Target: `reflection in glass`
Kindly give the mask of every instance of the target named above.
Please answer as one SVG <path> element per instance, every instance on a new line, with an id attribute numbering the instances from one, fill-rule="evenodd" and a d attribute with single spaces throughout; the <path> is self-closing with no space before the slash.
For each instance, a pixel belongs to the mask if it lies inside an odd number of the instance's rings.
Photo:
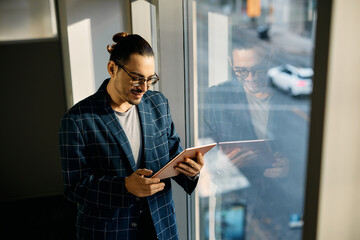
<path id="1" fill-rule="evenodd" d="M 196 5 L 198 104 L 199 144 L 226 142 L 205 155 L 205 166 L 200 178 L 198 191 L 199 233 L 200 239 L 267 239 L 301 239 L 303 220 L 304 189 L 311 94 L 312 90 L 312 76 L 314 5 L 312 0 L 294 1 L 266 0 L 256 2 L 240 0 L 228 1 L 211 1 L 199 0 Z M 222 28 L 229 30 L 227 36 L 214 34 L 214 16 L 220 19 L 228 19 Z M 293 72 L 287 77 L 273 75 L 274 69 L 286 66 Z M 224 60 L 224 51 L 217 57 L 216 53 L 220 49 L 224 50 L 228 59 Z M 275 85 L 279 82 L 288 87 L 282 88 Z M 255 9 L 249 11 L 248 5 Z M 221 74 L 222 79 L 217 72 L 229 74 Z"/>

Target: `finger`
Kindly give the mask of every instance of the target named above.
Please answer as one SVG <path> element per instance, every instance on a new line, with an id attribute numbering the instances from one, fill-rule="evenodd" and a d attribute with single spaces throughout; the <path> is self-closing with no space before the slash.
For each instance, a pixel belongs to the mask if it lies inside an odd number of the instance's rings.
<path id="1" fill-rule="evenodd" d="M 281 169 L 279 168 L 269 168 L 264 171 L 264 176 L 267 177 L 272 178 L 276 178 L 280 176 L 281 174 Z"/>
<path id="2" fill-rule="evenodd" d="M 163 190 L 165 186 L 165 184 L 163 183 L 158 183 L 160 184 L 155 184 L 149 185 L 149 186 L 144 193 L 144 195 L 149 196 L 150 196 L 158 192 Z"/>
<path id="3" fill-rule="evenodd" d="M 274 167 L 280 167 L 284 165 L 284 162 L 279 160 L 280 159 L 276 159 L 276 161 L 271 165 Z"/>
<path id="4" fill-rule="evenodd" d="M 276 159 L 274 163 L 272 164 L 274 168 L 275 167 L 284 167 L 288 166 L 288 162 L 286 158 L 284 157 Z"/>
<path id="5" fill-rule="evenodd" d="M 199 151 L 196 156 L 197 161 L 196 162 L 202 166 L 204 165 L 204 157 Z"/>
<path id="6" fill-rule="evenodd" d="M 256 158 L 256 156 L 254 152 L 250 150 L 242 153 L 241 152 L 241 157 L 245 159 L 252 159 Z"/>
<path id="7" fill-rule="evenodd" d="M 178 163 L 177 167 L 178 166 L 180 168 L 181 168 L 186 171 L 192 173 L 198 172 L 199 170 L 195 168 L 192 168 L 194 167 L 187 165 L 189 164 L 182 163 Z"/>
<path id="8" fill-rule="evenodd" d="M 153 184 L 150 186 L 150 190 L 153 191 L 158 191 L 164 189 L 165 185 L 166 184 L 162 182 L 157 184 Z"/>
<path id="9" fill-rule="evenodd" d="M 246 159 L 250 159 L 248 158 L 253 155 L 253 152 L 252 151 L 248 151 L 246 152 L 241 152 L 237 154 L 237 155 L 232 158 L 231 159 L 232 162 L 242 162 L 248 160 Z"/>
<path id="10" fill-rule="evenodd" d="M 240 148 L 235 148 L 235 149 L 227 153 L 227 157 L 231 159 L 232 158 L 235 156 L 241 151 Z"/>
<path id="11" fill-rule="evenodd" d="M 240 168 L 243 167 L 244 167 L 249 164 L 255 159 L 255 155 L 250 151 L 241 154 L 235 158 L 231 160 L 235 166 Z"/>
<path id="12" fill-rule="evenodd" d="M 220 145 L 220 149 L 224 154 L 228 154 L 232 149 L 228 146 L 222 145 Z"/>
<path id="13" fill-rule="evenodd" d="M 235 158 L 233 162 L 234 166 L 240 168 L 247 166 L 250 162 L 248 159 L 243 159 Z"/>
<path id="14" fill-rule="evenodd" d="M 149 185 L 150 184 L 156 184 L 160 182 L 160 179 L 155 177 L 156 178 L 144 178 L 144 183 Z"/>
<path id="15" fill-rule="evenodd" d="M 138 169 L 135 173 L 142 176 L 147 176 L 151 175 L 153 171 L 148 169 L 144 169 L 146 168 L 142 169 Z"/>
<path id="16" fill-rule="evenodd" d="M 183 173 L 185 172 L 191 175 L 195 175 L 200 172 L 198 171 L 200 170 L 197 170 L 193 168 L 186 164 L 181 163 L 177 165 L 176 169 L 182 172 Z"/>
<path id="17" fill-rule="evenodd" d="M 198 171 L 201 169 L 202 165 L 199 164 L 192 159 L 188 158 L 185 158 L 184 164 L 185 163 L 192 168 Z"/>
<path id="18" fill-rule="evenodd" d="M 177 167 L 174 168 L 179 171 L 181 173 L 185 175 L 191 177 L 195 177 L 193 176 L 197 175 L 197 171 L 196 173 L 194 172 L 190 172 L 182 168 L 177 166 Z"/>

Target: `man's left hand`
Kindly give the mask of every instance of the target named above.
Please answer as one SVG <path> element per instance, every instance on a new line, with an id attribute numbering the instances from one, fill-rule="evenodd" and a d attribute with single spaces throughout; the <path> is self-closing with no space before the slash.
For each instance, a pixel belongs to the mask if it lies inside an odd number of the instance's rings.
<path id="1" fill-rule="evenodd" d="M 204 164 L 204 160 L 202 154 L 198 152 L 196 156 L 196 159 L 186 158 L 185 158 L 184 162 L 178 163 L 176 167 L 174 168 L 176 169 L 185 175 L 189 177 L 194 177 L 200 173 L 200 171 Z"/>

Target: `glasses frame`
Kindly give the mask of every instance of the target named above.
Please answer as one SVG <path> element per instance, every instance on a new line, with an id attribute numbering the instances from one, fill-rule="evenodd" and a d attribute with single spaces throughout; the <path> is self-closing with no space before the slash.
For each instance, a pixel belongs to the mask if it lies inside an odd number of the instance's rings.
<path id="1" fill-rule="evenodd" d="M 254 78 L 255 77 L 263 76 L 267 73 L 267 69 L 265 68 L 254 68 L 238 67 L 234 67 L 233 70 L 237 75 L 238 73 L 241 78 L 245 78 L 249 76 L 250 72 Z"/>
<path id="2" fill-rule="evenodd" d="M 140 86 L 146 82 L 146 86 L 150 87 L 154 85 L 160 80 L 159 76 L 155 73 L 155 74 L 149 77 L 146 77 L 134 76 L 129 73 L 129 69 L 128 71 L 123 65 L 118 64 L 119 67 L 124 70 L 124 71 L 132 80 L 131 79 L 131 84 L 136 87 Z M 149 81 L 152 80 L 152 81 L 149 85 L 148 81 Z M 136 83 L 137 82 L 139 83 Z"/>

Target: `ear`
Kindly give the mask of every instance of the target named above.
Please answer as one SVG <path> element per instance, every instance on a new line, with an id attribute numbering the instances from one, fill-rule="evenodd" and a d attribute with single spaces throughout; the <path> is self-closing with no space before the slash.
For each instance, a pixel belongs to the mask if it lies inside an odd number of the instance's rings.
<path id="1" fill-rule="evenodd" d="M 115 63 L 114 61 L 110 60 L 108 63 L 107 68 L 109 75 L 110 73 L 111 78 L 117 77 L 116 76 L 118 70 L 118 66 Z"/>
<path id="2" fill-rule="evenodd" d="M 233 68 L 232 61 L 230 56 L 228 56 L 228 61 L 231 68 Z"/>

